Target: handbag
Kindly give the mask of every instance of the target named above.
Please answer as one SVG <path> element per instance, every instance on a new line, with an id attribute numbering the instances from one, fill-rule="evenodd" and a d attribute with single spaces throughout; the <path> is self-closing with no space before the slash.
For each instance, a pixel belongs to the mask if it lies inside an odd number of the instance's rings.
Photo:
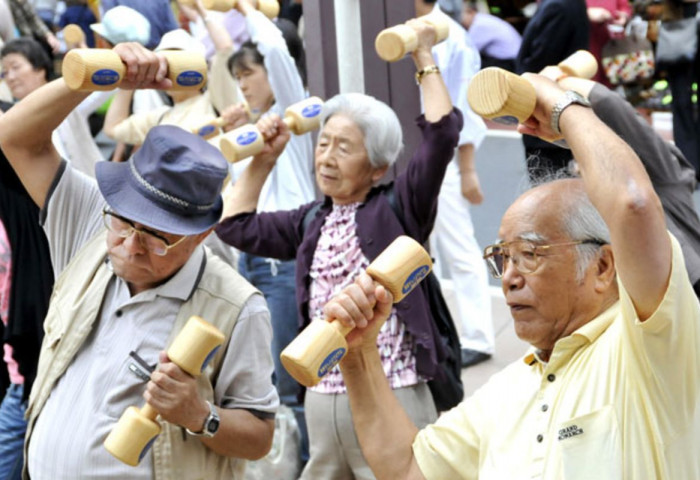
<path id="1" fill-rule="evenodd" d="M 657 63 L 662 66 L 670 66 L 693 62 L 697 52 L 698 37 L 697 32 L 697 22 L 695 16 L 692 17 L 669 21 L 662 21 L 659 28 L 656 50 L 656 55 Z"/>
<path id="2" fill-rule="evenodd" d="M 623 38 L 609 40 L 602 49 L 601 58 L 602 67 L 609 82 L 613 85 L 620 85 L 640 82 L 651 78 L 655 70 L 655 63 L 654 54 L 651 42 L 643 36 L 634 35 L 628 27 Z"/>

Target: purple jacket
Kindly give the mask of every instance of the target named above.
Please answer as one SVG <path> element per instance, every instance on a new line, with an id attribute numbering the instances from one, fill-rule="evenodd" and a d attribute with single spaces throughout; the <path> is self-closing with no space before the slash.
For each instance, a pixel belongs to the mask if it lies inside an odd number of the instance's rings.
<path id="1" fill-rule="evenodd" d="M 424 138 L 405 170 L 393 182 L 396 201 L 402 212 L 405 231 L 382 192 L 388 185 L 374 186 L 356 213 L 357 231 L 362 251 L 371 262 L 399 235 L 407 234 L 422 244 L 427 241 L 435 221 L 438 195 L 447 166 L 453 157 L 463 123 L 462 114 L 457 108 L 435 123 L 428 123 L 422 115 L 416 120 Z M 215 230 L 223 241 L 247 253 L 284 260 L 296 259 L 296 296 L 300 330 L 309 322 L 308 309 L 310 280 L 309 273 L 321 228 L 332 207 L 332 200 L 327 197 L 322 201 L 309 203 L 293 210 L 257 213 L 244 213 L 224 219 Z M 396 304 L 398 317 L 414 337 L 418 348 L 416 354 L 418 372 L 431 379 L 439 359 L 446 353 L 431 318 L 425 283 Z M 323 203 L 304 232 L 303 221 L 306 213 L 317 203 Z"/>

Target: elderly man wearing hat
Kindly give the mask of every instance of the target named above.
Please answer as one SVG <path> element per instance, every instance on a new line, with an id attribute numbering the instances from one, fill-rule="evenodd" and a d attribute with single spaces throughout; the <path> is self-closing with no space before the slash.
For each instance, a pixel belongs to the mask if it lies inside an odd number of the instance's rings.
<path id="1" fill-rule="evenodd" d="M 220 218 L 222 206 L 220 191 L 228 166 L 218 151 L 203 140 L 172 125 L 153 128 L 139 151 L 127 163 L 98 163 L 95 182 L 65 164 L 51 145 L 50 132 L 87 94 L 70 91 L 61 78 L 36 91 L 0 119 L 0 145 L 34 201 L 40 206 L 57 280 L 48 315 L 36 381 L 29 399 L 25 473 L 36 479 L 101 477 L 120 478 L 239 478 L 244 460 L 263 457 L 271 447 L 278 397 L 270 379 L 273 370 L 269 314 L 262 296 L 230 268 L 200 245 Z M 160 413 L 162 432 L 136 468 L 113 459 L 101 444 L 127 406 L 143 404 L 144 400 Z M 188 375 L 167 358 L 166 347 L 188 318 L 196 313 L 226 333 L 225 345 L 198 379 Z M 134 43 L 114 47 L 128 68 L 122 87 L 169 88 L 164 58 Z"/>

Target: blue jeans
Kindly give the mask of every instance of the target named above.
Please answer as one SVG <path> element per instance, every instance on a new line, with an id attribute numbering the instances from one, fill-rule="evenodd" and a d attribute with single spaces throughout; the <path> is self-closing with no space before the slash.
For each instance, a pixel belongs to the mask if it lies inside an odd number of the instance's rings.
<path id="1" fill-rule="evenodd" d="M 296 336 L 298 332 L 298 326 L 295 291 L 295 261 L 282 261 L 241 253 L 239 259 L 239 273 L 263 293 L 270 311 L 273 334 L 271 349 L 275 370 L 273 380 L 277 388 L 281 403 L 290 407 L 293 411 L 298 424 L 301 436 L 301 457 L 304 464 L 308 459 L 308 437 L 303 404 L 299 399 L 302 388 L 296 381 L 284 368 L 280 360 L 280 353 Z"/>
<path id="2" fill-rule="evenodd" d="M 27 424 L 24 419 L 27 403 L 22 401 L 23 385 L 10 384 L 0 406 L 0 480 L 20 480 L 23 466 L 23 447 Z"/>

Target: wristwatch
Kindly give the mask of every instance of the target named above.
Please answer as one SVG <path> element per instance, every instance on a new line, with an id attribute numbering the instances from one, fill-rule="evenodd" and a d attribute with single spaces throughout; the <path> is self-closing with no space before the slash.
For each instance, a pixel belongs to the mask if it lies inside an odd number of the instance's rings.
<path id="1" fill-rule="evenodd" d="M 559 124 L 560 117 L 563 111 L 572 104 L 578 104 L 587 107 L 591 107 L 589 100 L 573 90 L 569 90 L 564 93 L 564 97 L 555 104 L 552 110 L 551 117 L 551 128 L 557 135 L 561 135 Z"/>
<path id="2" fill-rule="evenodd" d="M 203 424 L 201 432 L 194 432 L 186 428 L 187 433 L 194 436 L 202 436 L 211 438 L 216 434 L 219 428 L 220 424 L 220 418 L 213 404 L 207 401 L 210 411 L 209 415 L 208 415 Z"/>

